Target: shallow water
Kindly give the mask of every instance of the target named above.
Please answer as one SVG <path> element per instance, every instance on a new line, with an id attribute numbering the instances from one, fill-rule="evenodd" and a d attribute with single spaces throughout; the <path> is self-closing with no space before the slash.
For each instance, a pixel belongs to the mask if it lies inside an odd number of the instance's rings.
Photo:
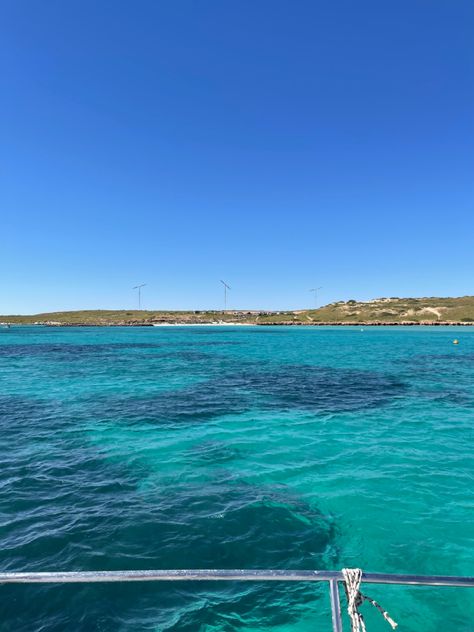
<path id="1" fill-rule="evenodd" d="M 472 574 L 474 328 L 206 328 L 70 328 L 15 327 L 0 330 L 0 566 L 2 570 L 90 570 L 167 568 L 259 568 L 336 569 L 358 565 L 368 571 L 440 574 Z M 285 584 L 232 584 L 0 586 L 0 629 L 22 631 L 198 631 L 267 630 L 301 632 L 330 629 L 328 596 L 324 586 Z M 371 586 L 368 594 L 380 600 L 405 631 L 472 630 L 474 594 L 467 589 L 435 589 Z M 380 616 L 364 606 L 370 632 L 390 629 Z"/>

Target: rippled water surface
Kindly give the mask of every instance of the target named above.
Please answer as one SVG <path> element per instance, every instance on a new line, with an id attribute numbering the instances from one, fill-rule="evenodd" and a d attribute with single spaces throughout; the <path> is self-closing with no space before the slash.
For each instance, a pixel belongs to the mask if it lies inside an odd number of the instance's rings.
<path id="1" fill-rule="evenodd" d="M 226 328 L 72 328 L 16 327 L 0 330 L 0 565 L 2 570 L 90 570 L 168 568 L 257 568 L 334 569 L 358 565 L 369 571 L 453 574 L 472 574 L 474 332 L 472 328 Z M 245 631 L 305 632 L 331 629 L 326 587 L 300 584 L 227 584 L 0 586 L 0 629 L 30 632 L 89 631 Z M 469 589 L 429 589 L 374 586 L 369 591 L 407 631 L 473 630 L 474 598 Z M 366 610 L 370 632 L 389 629 L 378 614 Z"/>

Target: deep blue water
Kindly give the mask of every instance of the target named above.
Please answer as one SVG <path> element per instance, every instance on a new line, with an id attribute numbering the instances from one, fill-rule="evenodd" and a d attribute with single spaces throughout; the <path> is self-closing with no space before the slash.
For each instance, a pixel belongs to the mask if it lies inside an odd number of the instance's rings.
<path id="1" fill-rule="evenodd" d="M 0 330 L 0 566 L 2 570 L 92 570 L 165 568 L 256 568 L 335 569 L 358 565 L 368 571 L 455 574 L 473 574 L 473 494 L 474 328 L 282 328 L 277 327 L 161 328 L 72 328 L 14 327 Z M 0 629 L 30 632 L 89 631 L 250 631 L 303 632 L 330 629 L 328 596 L 323 586 L 292 584 L 231 584 L 169 584 L 0 586 Z M 367 593 L 380 600 L 405 631 L 473 630 L 474 596 L 466 589 L 430 589 L 371 586 Z M 370 632 L 390 629 L 377 614 L 366 610 Z"/>

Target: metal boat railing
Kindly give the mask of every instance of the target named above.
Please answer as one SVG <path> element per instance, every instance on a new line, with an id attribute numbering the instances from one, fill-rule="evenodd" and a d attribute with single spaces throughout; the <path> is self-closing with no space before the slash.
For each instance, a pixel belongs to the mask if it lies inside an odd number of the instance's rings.
<path id="1" fill-rule="evenodd" d="M 104 582 L 175 581 L 275 581 L 328 582 L 332 617 L 333 632 L 343 632 L 339 591 L 339 583 L 344 581 L 343 573 L 339 571 L 281 570 L 201 570 L 194 570 L 97 571 L 47 572 L 0 572 L 0 584 L 25 583 L 81 583 Z M 474 587 L 474 577 L 432 575 L 434 576 L 378 573 L 364 573 L 362 575 L 362 583 L 407 585 L 414 586 Z"/>

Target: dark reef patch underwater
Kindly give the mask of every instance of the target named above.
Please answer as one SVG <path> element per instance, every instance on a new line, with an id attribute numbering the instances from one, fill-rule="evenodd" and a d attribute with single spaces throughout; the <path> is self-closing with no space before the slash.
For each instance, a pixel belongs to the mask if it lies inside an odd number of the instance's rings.
<path id="1" fill-rule="evenodd" d="M 62 569 L 81 568 L 100 570 L 158 568 L 237 568 L 243 566 L 258 568 L 309 568 L 331 565 L 335 559 L 334 547 L 335 533 L 333 523 L 319 512 L 280 493 L 255 489 L 250 485 L 217 483 L 205 487 L 184 485 L 142 498 L 132 486 L 123 487 L 100 477 L 106 473 L 89 461 L 87 465 L 94 480 L 93 489 L 82 489 L 65 499 L 58 480 L 57 490 L 45 489 L 34 478 L 26 483 L 42 500 L 39 505 L 43 519 L 40 524 L 29 516 L 32 506 L 18 503 L 19 518 L 5 544 L 1 560 L 8 561 L 8 551 L 21 549 L 22 555 L 15 558 L 13 568 L 38 568 L 31 560 L 48 558 L 48 568 Z M 246 585 L 230 583 L 220 585 L 128 585 L 60 587 L 28 586 L 3 588 L 2 614 L 19 630 L 31 630 L 31 624 L 21 624 L 27 612 L 29 620 L 41 620 L 48 630 L 63 630 L 67 617 L 63 611 L 71 609 L 76 612 L 74 630 L 100 629 L 107 622 L 107 629 L 128 629 L 124 622 L 129 618 L 146 617 L 151 625 L 142 629 L 197 630 L 220 625 L 227 629 L 239 628 L 245 623 L 276 625 L 292 621 L 294 611 L 274 606 L 289 600 L 295 606 L 313 602 L 319 593 L 311 586 L 261 583 Z M 54 532 L 30 539 L 31 530 L 39 531 L 46 518 Z M 53 498 L 57 502 L 62 499 L 68 512 L 47 511 L 47 504 Z"/>
<path id="2" fill-rule="evenodd" d="M 470 562 L 469 498 L 474 467 L 465 446 L 472 444 L 472 419 L 467 408 L 473 397 L 474 332 L 463 328 L 462 354 L 452 354 L 452 332 L 430 331 L 303 329 L 228 328 L 212 329 L 52 329 L 27 327 L 10 330 L 0 341 L 0 567 L 4 570 L 102 570 L 168 568 L 277 568 L 310 569 L 360 565 L 371 571 L 468 574 Z M 292 632 L 329 629 L 329 607 L 326 587 L 300 584 L 152 584 L 0 586 L 0 630 L 8 632 L 119 631 L 230 632 L 234 630 Z M 443 629 L 444 620 L 460 631 L 474 617 L 473 606 L 463 594 L 450 601 L 438 593 L 376 589 L 375 593 L 409 632 Z M 385 629 L 375 619 L 369 632 Z"/>
<path id="3" fill-rule="evenodd" d="M 276 369 L 270 368 L 266 371 L 256 363 L 247 366 L 224 370 L 220 359 L 217 367 L 206 358 L 203 362 L 202 370 L 219 372 L 218 377 L 150 396 L 136 396 L 106 395 L 92 398 L 89 412 L 95 419 L 121 421 L 126 423 L 143 422 L 160 425 L 172 425 L 182 423 L 197 424 L 231 413 L 237 414 L 256 408 L 263 410 L 307 410 L 319 413 L 353 411 L 386 405 L 395 397 L 402 395 L 407 390 L 404 383 L 389 375 L 381 375 L 376 372 L 322 367 L 288 365 Z"/>

